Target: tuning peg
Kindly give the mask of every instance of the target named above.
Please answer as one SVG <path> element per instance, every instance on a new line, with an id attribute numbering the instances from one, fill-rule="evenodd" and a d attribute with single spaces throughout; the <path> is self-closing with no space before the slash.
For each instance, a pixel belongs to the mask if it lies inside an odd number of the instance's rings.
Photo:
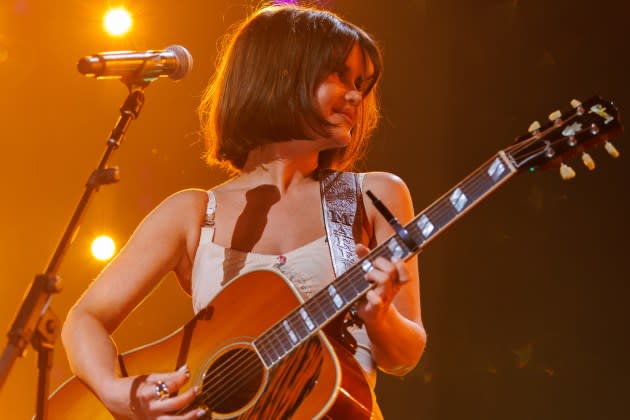
<path id="1" fill-rule="evenodd" d="M 563 163 L 562 163 L 560 167 L 560 174 L 563 180 L 568 180 L 574 178 L 576 175 L 575 171 L 569 166 Z"/>
<path id="2" fill-rule="evenodd" d="M 595 169 L 595 163 L 591 156 L 588 153 L 584 152 L 582 154 L 582 160 L 585 166 L 591 171 Z"/>
<path id="3" fill-rule="evenodd" d="M 605 148 L 606 150 L 612 157 L 617 158 L 618 158 L 620 154 L 613 144 L 608 141 L 606 141 L 605 144 Z"/>
<path id="4" fill-rule="evenodd" d="M 572 99 L 570 102 L 571 106 L 576 109 L 578 114 L 580 115 L 584 113 L 584 109 L 583 109 L 581 101 L 580 101 L 576 99 Z"/>
<path id="5" fill-rule="evenodd" d="M 540 123 L 537 121 L 533 121 L 530 125 L 528 129 L 528 132 L 532 133 L 532 134 L 538 131 L 541 127 Z"/>
<path id="6" fill-rule="evenodd" d="M 548 119 L 551 121 L 555 122 L 559 121 L 562 116 L 562 115 L 561 111 L 557 110 L 548 115 Z"/>

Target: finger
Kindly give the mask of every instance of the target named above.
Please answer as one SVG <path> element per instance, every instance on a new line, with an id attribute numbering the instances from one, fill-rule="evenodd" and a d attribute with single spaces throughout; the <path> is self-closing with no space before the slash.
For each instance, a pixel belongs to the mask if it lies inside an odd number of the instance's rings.
<path id="1" fill-rule="evenodd" d="M 155 373 L 148 375 L 138 393 L 140 397 L 146 401 L 161 400 L 158 384 L 164 383 L 167 393 L 166 398 L 176 395 L 178 391 L 188 380 L 190 376 L 190 372 L 185 364 L 181 368 L 174 372 L 164 373 Z"/>
<path id="2" fill-rule="evenodd" d="M 171 395 L 175 394 L 190 378 L 190 372 L 187 365 L 183 365 L 176 371 L 169 374 L 175 389 L 171 389 Z"/>
<path id="3" fill-rule="evenodd" d="M 360 243 L 357 243 L 355 247 L 356 252 L 359 258 L 362 258 L 369 254 L 370 250 L 369 248 L 364 245 Z"/>
<path id="4" fill-rule="evenodd" d="M 398 274 L 398 282 L 401 284 L 407 283 L 410 279 L 409 277 L 409 273 L 407 267 L 404 262 L 400 259 L 396 257 L 394 257 L 393 259 L 392 257 L 392 262 L 395 266 Z"/>
<path id="5" fill-rule="evenodd" d="M 365 275 L 365 277 L 369 282 L 374 284 L 376 288 L 382 288 L 392 277 L 390 273 L 383 271 L 379 269 L 374 269 L 376 270 L 372 270 Z"/>
<path id="6" fill-rule="evenodd" d="M 358 313 L 361 318 L 365 320 L 367 316 L 367 318 L 372 318 L 374 313 L 381 304 L 382 306 L 383 300 L 379 294 L 371 290 L 364 297 L 361 301 L 358 306 Z"/>
<path id="7" fill-rule="evenodd" d="M 395 283 L 397 279 L 398 273 L 396 265 L 388 260 L 382 257 L 378 257 L 373 263 L 373 268 L 375 268 L 366 274 L 366 279 L 371 280 L 379 284 L 383 284 L 389 281 Z"/>
<path id="8" fill-rule="evenodd" d="M 380 270 L 387 272 L 392 273 L 396 271 L 396 267 L 394 263 L 391 261 L 383 257 L 377 257 L 373 262 L 374 267 Z"/>
<path id="9" fill-rule="evenodd" d="M 383 300 L 381 296 L 373 290 L 370 290 L 366 295 L 366 299 L 370 308 L 371 309 L 379 306 L 383 304 Z"/>

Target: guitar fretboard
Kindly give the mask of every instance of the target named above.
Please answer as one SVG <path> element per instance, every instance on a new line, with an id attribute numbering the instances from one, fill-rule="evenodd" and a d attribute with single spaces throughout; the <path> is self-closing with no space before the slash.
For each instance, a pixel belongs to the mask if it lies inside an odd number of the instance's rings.
<path id="1" fill-rule="evenodd" d="M 396 257 L 404 260 L 416 254 L 425 246 L 470 209 L 511 177 L 517 170 L 506 153 L 501 151 L 471 174 L 451 190 L 415 217 L 405 228 L 416 246 L 410 247 L 396 235 L 385 241 L 334 281 L 269 329 L 254 341 L 254 345 L 268 368 L 272 367 L 327 324 L 345 311 L 373 287 L 363 276 L 373 268 L 373 261 L 380 256 L 389 259 Z"/>

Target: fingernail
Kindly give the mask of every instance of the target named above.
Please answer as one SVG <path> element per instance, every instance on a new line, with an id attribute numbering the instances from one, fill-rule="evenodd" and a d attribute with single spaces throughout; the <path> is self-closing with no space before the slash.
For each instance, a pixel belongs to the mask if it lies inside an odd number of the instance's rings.
<path id="1" fill-rule="evenodd" d="M 190 372 L 187 365 L 184 365 L 178 369 L 178 373 L 184 373 L 187 378 L 191 377 L 190 376 Z"/>
<path id="2" fill-rule="evenodd" d="M 201 418 L 205 416 L 207 412 L 207 410 L 205 409 L 198 409 L 197 414 L 197 418 Z"/>
<path id="3" fill-rule="evenodd" d="M 199 391 L 199 387 L 198 386 L 194 386 L 193 389 L 193 393 L 196 395 L 198 395 Z"/>

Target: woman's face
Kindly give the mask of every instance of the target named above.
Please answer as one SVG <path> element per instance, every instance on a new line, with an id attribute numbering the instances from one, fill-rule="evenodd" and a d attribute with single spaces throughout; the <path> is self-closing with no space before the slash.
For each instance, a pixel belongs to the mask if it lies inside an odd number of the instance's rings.
<path id="1" fill-rule="evenodd" d="M 323 117 L 334 126 L 329 128 L 329 135 L 326 140 L 331 141 L 330 148 L 347 146 L 351 140 L 351 133 L 356 124 L 358 111 L 363 99 L 363 91 L 367 82 L 367 76 L 373 72 L 371 62 L 367 61 L 359 45 L 355 43 L 342 68 L 336 70 L 327 76 L 316 89 L 315 96 Z"/>

